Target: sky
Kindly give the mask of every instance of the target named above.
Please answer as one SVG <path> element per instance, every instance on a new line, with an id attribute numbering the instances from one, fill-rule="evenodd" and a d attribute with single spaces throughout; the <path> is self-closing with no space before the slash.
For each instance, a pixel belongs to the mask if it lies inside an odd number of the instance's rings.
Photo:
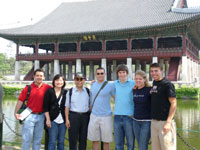
<path id="1" fill-rule="evenodd" d="M 37 22 L 41 19 L 46 16 L 55 9 L 63 2 L 73 2 L 90 1 L 88 0 L 1 0 L 0 3 L 0 29 L 15 27 L 24 26 L 24 25 L 33 24 Z M 0 38 L 0 53 L 3 53 L 8 52 L 6 53 L 9 57 L 11 55 L 15 55 L 15 45 L 13 48 L 13 44 L 10 44 L 10 42 L 4 39 Z M 191 7 L 200 6 L 200 0 L 187 0 L 188 2 L 188 6 Z M 14 53 L 13 51 L 12 49 L 14 49 Z M 7 46 L 10 45 L 10 47 Z"/>

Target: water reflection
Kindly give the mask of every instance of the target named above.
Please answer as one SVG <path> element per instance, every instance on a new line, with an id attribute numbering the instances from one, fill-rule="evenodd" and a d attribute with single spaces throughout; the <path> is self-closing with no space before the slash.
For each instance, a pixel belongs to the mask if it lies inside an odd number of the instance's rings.
<path id="1" fill-rule="evenodd" d="M 178 102 L 178 106 L 177 111 L 175 117 L 179 134 L 190 144 L 198 149 L 200 149 L 199 143 L 200 135 L 200 106 L 199 101 L 193 101 L 195 100 L 189 101 L 185 101 L 179 100 Z M 16 120 L 14 116 L 14 111 L 17 100 L 17 98 L 15 97 L 4 97 L 3 104 L 3 113 L 5 114 L 5 118 L 11 128 L 16 132 L 20 134 L 21 134 L 21 125 Z M 3 141 L 15 142 L 16 143 L 21 143 L 21 137 L 15 135 L 7 126 L 4 121 L 3 130 Z M 178 137 L 178 150 L 183 150 L 188 149 L 180 140 Z M 199 132 L 191 132 L 191 130 L 194 130 Z"/>

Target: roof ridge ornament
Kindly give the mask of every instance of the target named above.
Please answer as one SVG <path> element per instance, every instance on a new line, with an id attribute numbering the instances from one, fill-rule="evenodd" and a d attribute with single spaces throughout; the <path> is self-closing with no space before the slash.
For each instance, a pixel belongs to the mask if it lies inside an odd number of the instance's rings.
<path id="1" fill-rule="evenodd" d="M 171 10 L 172 12 L 181 13 L 200 13 L 200 6 L 194 7 L 188 7 L 187 2 L 187 0 L 174 0 L 173 6 L 172 6 Z"/>

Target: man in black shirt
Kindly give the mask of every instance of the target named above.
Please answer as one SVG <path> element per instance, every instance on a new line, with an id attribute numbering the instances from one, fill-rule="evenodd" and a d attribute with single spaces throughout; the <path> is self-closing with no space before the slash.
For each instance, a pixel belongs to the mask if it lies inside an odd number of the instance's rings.
<path id="1" fill-rule="evenodd" d="M 162 76 L 162 67 L 157 63 L 152 63 L 150 67 L 150 72 L 151 76 L 154 80 L 153 82 L 153 86 L 151 92 L 152 92 L 151 107 L 152 117 L 151 130 L 152 146 L 152 150 L 176 150 L 176 126 L 175 122 L 173 118 L 175 114 L 176 110 L 177 103 L 176 102 L 176 95 L 174 85 L 168 80 Z"/>

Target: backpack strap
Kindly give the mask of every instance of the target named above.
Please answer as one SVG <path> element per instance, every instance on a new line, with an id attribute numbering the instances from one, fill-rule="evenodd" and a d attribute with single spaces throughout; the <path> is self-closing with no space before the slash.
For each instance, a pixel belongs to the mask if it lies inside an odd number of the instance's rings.
<path id="1" fill-rule="evenodd" d="M 71 107 L 71 102 L 72 92 L 73 88 L 70 88 L 69 91 L 69 110 Z M 89 88 L 85 87 L 85 88 L 87 92 L 89 97 L 90 97 L 90 92 Z M 90 101 L 89 102 L 90 104 Z"/>
<path id="2" fill-rule="evenodd" d="M 28 102 L 28 101 L 31 91 L 31 86 L 30 85 L 26 85 L 28 88 L 27 96 L 24 102 L 25 104 L 26 106 Z"/>
<path id="3" fill-rule="evenodd" d="M 87 92 L 89 97 L 90 97 L 90 92 L 89 88 L 85 87 L 85 88 Z"/>
<path id="4" fill-rule="evenodd" d="M 69 91 L 69 110 L 71 107 L 71 100 L 72 92 L 73 88 L 70 88 Z"/>

